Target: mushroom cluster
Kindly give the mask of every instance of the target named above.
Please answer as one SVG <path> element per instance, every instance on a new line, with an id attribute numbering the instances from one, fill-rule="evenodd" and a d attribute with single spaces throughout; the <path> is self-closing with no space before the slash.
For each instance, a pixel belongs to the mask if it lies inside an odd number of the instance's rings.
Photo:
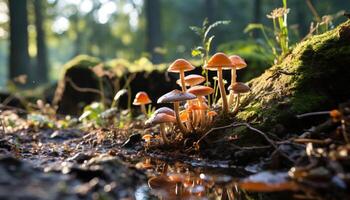
<path id="1" fill-rule="evenodd" d="M 158 124 L 160 125 L 160 132 L 162 140 L 166 144 L 170 143 L 169 135 L 173 138 L 178 138 L 169 131 L 175 124 L 184 137 L 194 133 L 203 132 L 209 129 L 212 125 L 217 115 L 216 111 L 212 109 L 211 105 L 207 105 L 207 98 L 214 93 L 214 89 L 208 86 L 200 85 L 202 83 L 206 80 L 203 76 L 195 74 L 185 75 L 185 73 L 194 70 L 195 68 L 190 62 L 184 59 L 176 59 L 169 67 L 167 71 L 173 73 L 179 73 L 179 78 L 176 82 L 181 88 L 181 90 L 175 89 L 165 94 L 158 99 L 156 103 L 163 104 L 173 104 L 173 109 L 165 107 L 160 108 L 154 112 L 152 116 L 146 121 L 146 126 L 154 126 Z M 246 62 L 240 57 L 236 55 L 228 56 L 223 53 L 215 53 L 202 68 L 207 70 L 216 71 L 217 75 L 217 79 L 222 101 L 222 115 L 225 115 L 230 112 L 237 113 L 239 109 L 240 99 L 240 94 L 245 93 L 250 91 L 250 88 L 246 84 L 236 81 L 237 78 L 236 71 L 247 66 Z M 228 88 L 229 94 L 227 98 L 223 75 L 223 70 L 231 70 L 231 83 Z M 144 103 L 149 103 L 151 102 L 146 100 L 141 103 L 135 103 L 135 105 L 141 105 L 142 112 L 144 112 Z M 137 95 L 136 98 L 143 99 L 147 94 L 142 93 L 142 95 Z"/>

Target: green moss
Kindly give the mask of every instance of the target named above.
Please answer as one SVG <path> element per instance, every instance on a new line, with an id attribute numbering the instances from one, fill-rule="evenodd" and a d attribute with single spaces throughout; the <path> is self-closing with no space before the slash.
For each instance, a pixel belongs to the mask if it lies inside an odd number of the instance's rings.
<path id="1" fill-rule="evenodd" d="M 87 55 L 79 55 L 73 58 L 73 59 L 69 61 L 64 65 L 64 69 L 65 71 L 73 67 L 77 67 L 88 68 L 96 66 L 101 61 L 98 58 L 89 56 Z"/>
<path id="2" fill-rule="evenodd" d="M 346 100 L 350 95 L 350 89 L 346 87 L 350 78 L 350 40 L 348 36 L 340 31 L 350 29 L 350 20 L 335 29 L 321 35 L 313 36 L 306 40 L 296 45 L 290 54 L 285 57 L 281 63 L 273 66 L 259 77 L 250 81 L 249 84 L 252 89 L 251 93 L 243 98 L 242 103 L 243 107 L 242 111 L 237 114 L 237 119 L 250 122 L 259 122 L 261 127 L 270 128 L 277 123 L 286 123 L 290 124 L 295 115 L 301 113 L 319 110 L 329 109 L 336 106 L 340 102 Z"/>

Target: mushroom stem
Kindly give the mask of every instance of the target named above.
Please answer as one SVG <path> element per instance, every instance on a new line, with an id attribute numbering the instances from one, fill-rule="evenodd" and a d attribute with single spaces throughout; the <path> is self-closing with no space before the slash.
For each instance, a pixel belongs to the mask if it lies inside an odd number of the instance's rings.
<path id="1" fill-rule="evenodd" d="M 222 101 L 222 110 L 223 114 L 226 114 L 228 111 L 228 105 L 226 93 L 224 85 L 223 80 L 222 68 L 218 68 L 217 72 L 219 88 L 220 90 Z"/>
<path id="2" fill-rule="evenodd" d="M 238 92 L 236 102 L 234 107 L 233 112 L 235 115 L 238 111 L 240 102 L 240 95 Z"/>
<path id="3" fill-rule="evenodd" d="M 184 71 L 182 69 L 179 74 L 180 74 L 181 85 L 183 93 L 184 92 L 186 92 L 186 88 L 185 81 Z"/>
<path id="4" fill-rule="evenodd" d="M 147 112 L 145 106 L 145 104 L 142 104 L 140 105 L 142 113 L 147 117 Z"/>
<path id="5" fill-rule="evenodd" d="M 165 125 L 166 124 L 162 123 L 160 125 L 160 130 L 161 136 L 163 140 L 164 144 L 169 144 L 169 140 L 166 135 Z"/>
<path id="6" fill-rule="evenodd" d="M 204 128 L 205 124 L 206 126 L 205 110 L 200 110 L 200 129 Z M 198 98 L 199 106 L 202 107 L 203 102 L 202 98 Z"/>
<path id="7" fill-rule="evenodd" d="M 188 132 L 188 130 L 181 121 L 179 113 L 179 102 L 174 102 L 174 109 L 176 120 L 180 130 L 183 134 L 187 134 Z"/>
<path id="8" fill-rule="evenodd" d="M 236 81 L 237 74 L 236 73 L 236 68 L 232 68 L 231 71 L 231 86 L 233 86 Z M 228 103 L 230 107 L 232 106 L 234 97 L 234 92 L 231 90 L 229 94 L 229 99 Z"/>

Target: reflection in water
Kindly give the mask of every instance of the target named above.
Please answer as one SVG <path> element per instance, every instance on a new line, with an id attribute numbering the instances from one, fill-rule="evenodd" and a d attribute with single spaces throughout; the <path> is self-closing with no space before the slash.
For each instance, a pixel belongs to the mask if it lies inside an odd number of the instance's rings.
<path id="1" fill-rule="evenodd" d="M 221 173 L 217 174 L 200 168 L 191 169 L 187 166 L 181 163 L 176 163 L 172 165 L 169 165 L 163 162 L 154 160 L 148 158 L 143 161 L 136 164 L 137 168 L 146 169 L 149 176 L 148 185 L 152 194 L 156 195 L 159 199 L 173 200 L 184 199 L 182 200 L 198 199 L 202 200 L 207 199 L 237 200 L 244 199 L 253 199 L 248 196 L 248 192 L 263 192 L 286 191 L 290 190 L 294 191 L 298 190 L 297 186 L 294 182 L 290 181 L 287 173 L 275 173 L 265 172 L 253 175 L 243 179 L 233 178 L 232 176 Z M 136 198 L 139 199 L 147 199 L 145 198 Z"/>

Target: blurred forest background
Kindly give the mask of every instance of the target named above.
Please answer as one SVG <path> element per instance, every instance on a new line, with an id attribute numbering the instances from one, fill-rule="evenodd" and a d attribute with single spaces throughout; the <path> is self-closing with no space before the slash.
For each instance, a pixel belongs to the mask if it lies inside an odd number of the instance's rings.
<path id="1" fill-rule="evenodd" d="M 168 63 L 179 57 L 191 58 L 191 50 L 201 42 L 199 37 L 190 30 L 189 26 L 201 26 L 206 17 L 211 23 L 220 20 L 231 20 L 230 24 L 216 28 L 213 32 L 216 36 L 213 42 L 215 50 L 240 54 L 243 58 L 249 58 L 250 62 L 257 60 L 259 65 L 269 65 L 274 61 L 271 53 L 265 51 L 262 32 L 243 32 L 249 23 L 261 23 L 271 27 L 272 21 L 266 17 L 274 8 L 283 6 L 280 0 L 0 0 L 0 88 L 5 89 L 7 81 L 26 73 L 31 86 L 46 83 L 53 82 L 58 79 L 63 70 L 62 65 L 79 54 L 85 54 L 98 57 L 103 61 L 120 58 L 132 61 L 145 57 L 150 59 L 154 63 Z M 309 32 L 311 23 L 327 19 L 331 27 L 345 20 L 338 18 L 340 11 L 350 9 L 350 0 L 288 0 L 290 11 L 288 18 L 290 30 L 290 42 L 294 43 L 304 38 Z"/>

